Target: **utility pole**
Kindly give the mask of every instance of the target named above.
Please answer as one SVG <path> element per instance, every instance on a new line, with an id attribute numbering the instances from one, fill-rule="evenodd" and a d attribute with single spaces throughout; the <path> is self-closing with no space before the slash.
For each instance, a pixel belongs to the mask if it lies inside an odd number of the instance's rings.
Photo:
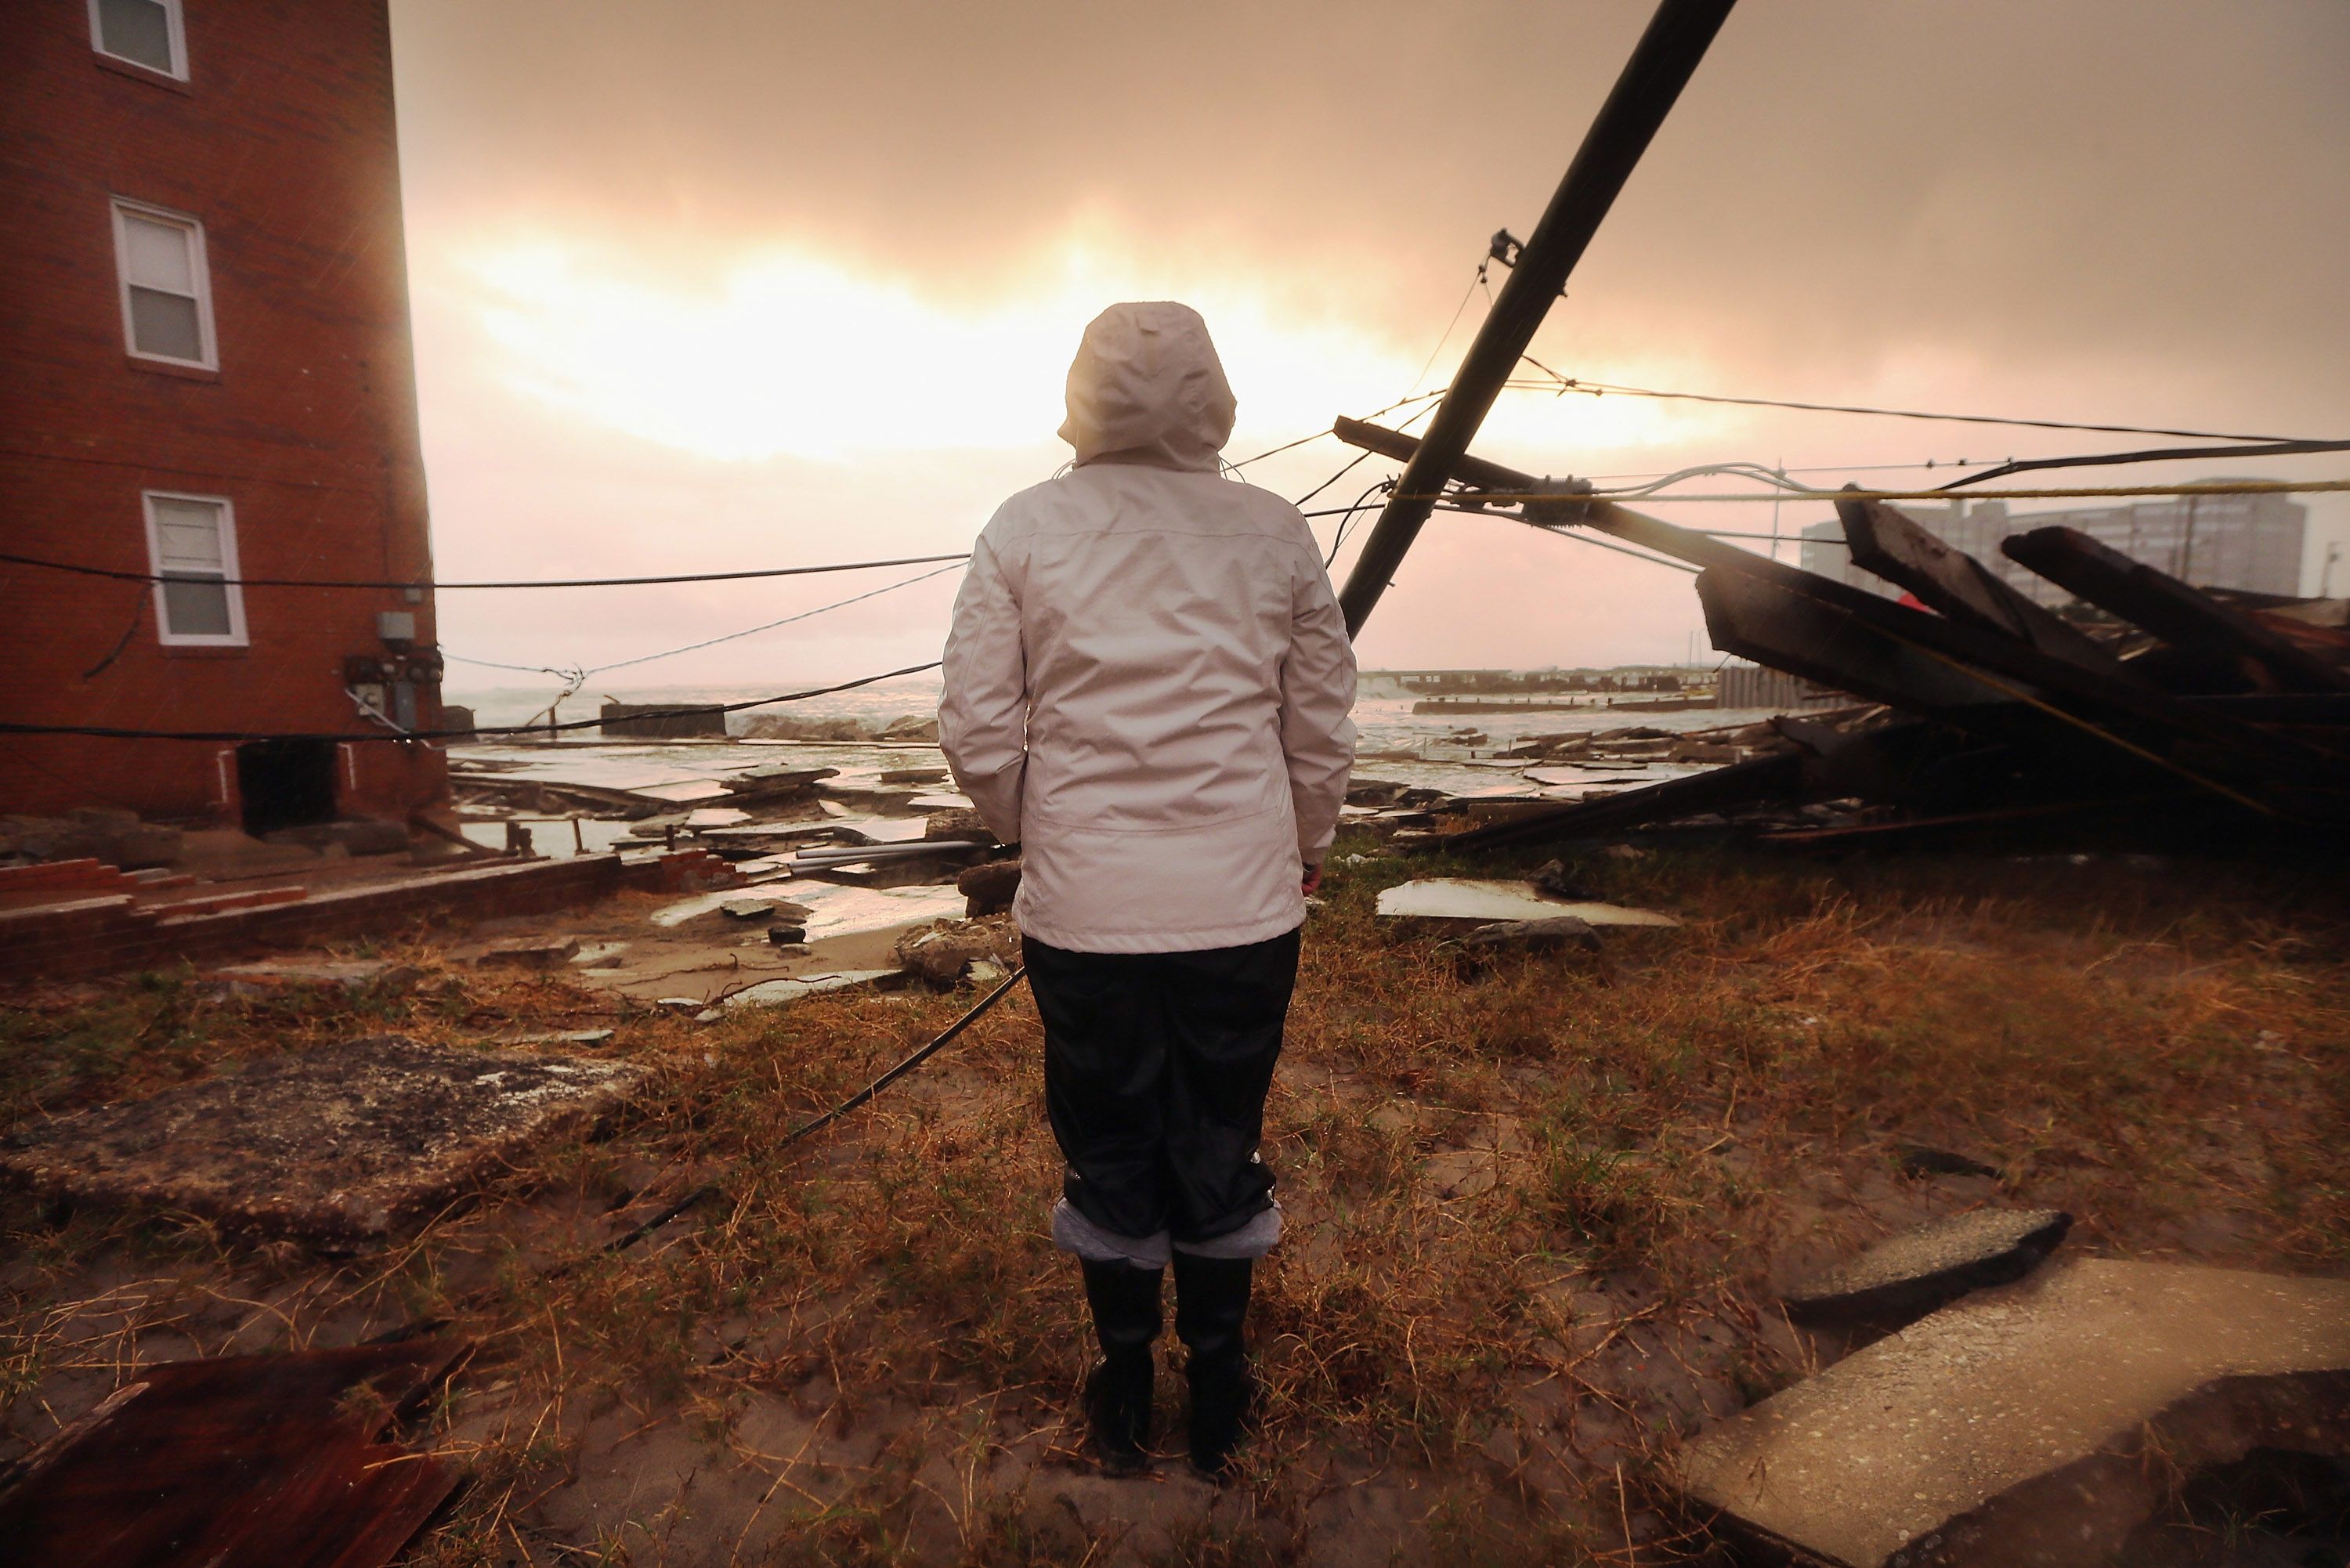
<path id="1" fill-rule="evenodd" d="M 1467 449 L 1605 216 L 1731 9 L 1734 0 L 1661 0 L 1537 225 L 1523 244 L 1415 453 L 1363 545 L 1339 598 L 1350 636 L 1357 635 L 1433 508 L 1434 500 Z"/>

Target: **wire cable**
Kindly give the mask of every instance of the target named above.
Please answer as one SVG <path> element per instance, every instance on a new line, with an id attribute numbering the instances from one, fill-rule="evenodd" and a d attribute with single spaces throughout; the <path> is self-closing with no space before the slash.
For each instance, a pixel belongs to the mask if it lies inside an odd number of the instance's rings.
<path id="1" fill-rule="evenodd" d="M 1354 504 L 1347 508 L 1336 531 L 1328 555 L 1324 563 L 1326 572 L 1334 566 L 1347 532 L 1357 514 L 1366 506 L 1371 496 L 1393 488 L 1396 481 L 1390 478 L 1379 482 L 1366 489 Z"/>
<path id="2" fill-rule="evenodd" d="M 2147 462 L 2205 458 L 2283 456 L 2350 450 L 2350 441 L 2268 442 L 2246 445 L 2154 449 L 2094 455 L 2011 461 L 1939 487 L 1948 492 L 2019 472 L 2051 469 L 2116 465 Z"/>
<path id="3" fill-rule="evenodd" d="M 611 670 L 643 664 L 749 637 L 885 595 L 958 569 L 959 561 L 875 589 L 743 629 L 671 649 L 588 668 L 583 673 L 591 676 Z"/>
<path id="4" fill-rule="evenodd" d="M 0 562 L 109 579 L 150 583 L 192 580 L 238 587 L 301 587 L 334 589 L 415 589 L 434 590 L 568 588 L 646 586 L 770 578 L 967 560 L 968 552 L 777 568 L 610 578 L 436 582 L 430 579 L 398 581 L 198 576 L 130 572 L 0 552 Z"/>
<path id="5" fill-rule="evenodd" d="M 160 740 L 240 743 L 257 741 L 357 742 L 412 742 L 467 740 L 491 735 L 543 735 L 600 727 L 601 718 L 546 724 L 483 727 L 468 730 L 420 731 L 396 735 L 365 732 L 291 733 L 264 731 L 158 731 L 89 725 L 57 725 L 0 721 L 0 734 L 67 735 L 111 739 Z M 722 714 L 829 695 L 941 668 L 939 659 L 819 688 L 723 704 L 696 704 L 631 714 L 631 720 L 658 720 L 717 712 Z"/>
<path id="6" fill-rule="evenodd" d="M 1610 550 L 1652 565 L 1661 566 L 1695 576 L 1700 569 L 1666 557 L 1658 556 L 1605 537 L 1567 525 L 1548 524 L 1514 514 L 1439 502 L 1434 510 L 1455 512 L 1518 523 L 1544 533 Z"/>
<path id="7" fill-rule="evenodd" d="M 1831 412 L 1942 421 L 2107 433 L 2171 436 L 2190 439 L 2260 442 L 2285 442 L 2300 439 L 2272 435 L 1988 416 L 1665 390 L 1569 378 L 1528 358 L 1524 360 L 1554 378 L 1558 396 L 1572 391 L 1595 397 L 1614 395 L 1819 412 Z M 1513 383 L 1523 389 L 1555 389 L 1536 382 Z"/>

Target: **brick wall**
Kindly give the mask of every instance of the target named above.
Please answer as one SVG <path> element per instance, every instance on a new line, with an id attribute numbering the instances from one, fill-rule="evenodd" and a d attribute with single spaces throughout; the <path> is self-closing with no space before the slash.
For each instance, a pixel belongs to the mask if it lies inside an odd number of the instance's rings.
<path id="1" fill-rule="evenodd" d="M 244 575 L 430 580 L 431 560 L 410 345 L 386 0 L 185 0 L 186 84 L 108 63 L 92 49 L 87 0 L 6 0 L 0 11 L 0 470 L 10 551 L 131 571 L 149 571 L 142 488 L 228 497 Z M 434 642 L 431 593 L 245 588 L 246 648 L 163 648 L 150 588 L 0 564 L 0 599 L 12 608 L 0 665 L 0 717 L 35 722 L 344 733 L 366 732 L 343 690 L 346 656 L 381 656 L 377 612 L 412 611 L 421 648 Z M 174 818 L 234 814 L 217 745 L 0 736 L 0 811 L 50 812 L 78 805 L 113 805 Z M 188 213 L 203 221 L 219 367 L 215 373 L 143 364 L 125 353 L 109 200 L 116 195 Z M 343 810 L 398 815 L 445 791 L 441 756 L 421 745 L 353 745 L 338 770 Z"/>

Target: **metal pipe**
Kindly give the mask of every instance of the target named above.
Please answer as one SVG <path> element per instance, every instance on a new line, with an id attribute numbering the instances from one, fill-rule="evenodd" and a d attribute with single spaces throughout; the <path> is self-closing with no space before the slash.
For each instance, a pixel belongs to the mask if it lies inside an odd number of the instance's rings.
<path id="1" fill-rule="evenodd" d="M 1339 597 L 1350 637 L 1358 633 L 1432 510 L 1433 499 L 1449 479 L 1613 202 L 1731 9 L 1734 0 L 1662 0 L 1469 348 L 1422 442 L 1367 539 Z"/>

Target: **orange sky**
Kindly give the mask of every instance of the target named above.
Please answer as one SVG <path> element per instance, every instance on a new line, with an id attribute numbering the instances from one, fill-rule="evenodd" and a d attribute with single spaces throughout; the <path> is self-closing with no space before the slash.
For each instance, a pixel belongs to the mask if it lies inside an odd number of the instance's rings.
<path id="1" fill-rule="evenodd" d="M 1242 401 L 1237 458 L 1442 381 L 1483 309 L 1479 292 L 1421 379 L 1493 229 L 1529 230 L 1646 16 L 1646 5 L 1244 6 L 643 4 L 641 0 L 392 0 L 409 247 L 436 550 L 442 576 L 717 570 L 961 548 L 1003 496 L 1058 466 L 1059 381 L 1083 321 L 1113 298 L 1183 297 L 1207 315 Z M 1778 397 L 2310 436 L 2350 434 L 2350 9 L 2333 1 L 2168 4 L 1749 2 L 1732 17 L 1535 343 L 1536 358 L 1585 379 Z M 1680 657 L 1700 620 L 1685 576 L 1497 522 L 1439 517 L 1366 632 L 1367 665 L 1586 663 Z M 1505 397 L 1477 451 L 1540 472 L 1613 474 L 1723 460 L 1855 466 L 2115 449 L 2124 438 L 1523 394 Z M 656 590 L 443 597 L 447 649 L 513 663 L 602 664 L 768 619 L 895 579 L 886 576 Z M 952 575 L 799 626 L 612 677 L 611 684 L 812 681 L 936 656 Z M 1349 454 L 1326 440 L 1249 471 L 1293 496 L 1325 480 Z M 1688 506 L 1675 518 L 1767 529 L 1770 510 Z M 2319 504 L 2313 548 L 2350 535 L 2350 504 Z M 2264 464 L 2277 477 L 2334 475 L 2340 459 Z M 1366 464 L 1315 504 L 1350 500 L 1384 469 Z M 515 679 L 456 668 L 452 689 Z M 2133 478 L 2210 477 L 2189 467 L 2129 471 Z M 1790 530 L 1825 509 L 1788 505 Z"/>

